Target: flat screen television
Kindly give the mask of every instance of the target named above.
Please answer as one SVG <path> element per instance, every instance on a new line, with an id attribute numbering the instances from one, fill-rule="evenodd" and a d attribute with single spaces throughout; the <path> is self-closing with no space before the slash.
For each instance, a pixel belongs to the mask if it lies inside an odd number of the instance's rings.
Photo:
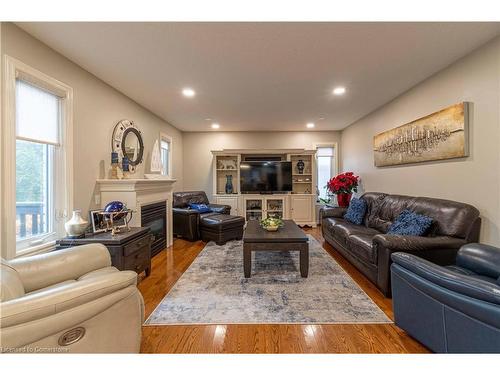
<path id="1" fill-rule="evenodd" d="M 292 164 L 288 161 L 249 161 L 240 163 L 240 177 L 241 193 L 261 193 L 284 192 L 292 191 Z"/>

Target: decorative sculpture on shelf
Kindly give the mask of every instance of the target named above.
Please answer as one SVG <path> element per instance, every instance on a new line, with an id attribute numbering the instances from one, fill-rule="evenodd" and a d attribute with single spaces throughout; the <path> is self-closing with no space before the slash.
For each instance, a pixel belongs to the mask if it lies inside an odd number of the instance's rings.
<path id="1" fill-rule="evenodd" d="M 299 160 L 296 165 L 297 167 L 297 171 L 298 169 L 299 174 L 303 174 L 305 166 L 305 164 L 303 160 Z"/>

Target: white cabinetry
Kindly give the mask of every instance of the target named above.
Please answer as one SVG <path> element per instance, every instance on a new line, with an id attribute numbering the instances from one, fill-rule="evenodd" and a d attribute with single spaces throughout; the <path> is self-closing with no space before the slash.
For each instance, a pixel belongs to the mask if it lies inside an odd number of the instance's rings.
<path id="1" fill-rule="evenodd" d="M 243 216 L 247 220 L 260 220 L 264 218 L 274 216 L 286 219 L 292 219 L 298 224 L 302 226 L 306 225 L 314 227 L 317 225 L 315 214 L 316 192 L 316 165 L 315 150 L 295 149 L 254 150 L 250 149 L 233 149 L 229 150 L 212 151 L 213 157 L 213 203 L 231 205 L 231 215 Z M 290 193 L 264 194 L 242 194 L 240 188 L 240 162 L 250 160 L 273 160 L 290 161 L 292 165 L 292 188 Z M 232 181 L 232 190 L 226 187 L 227 181 Z"/>
<path id="2" fill-rule="evenodd" d="M 316 222 L 314 214 L 314 197 L 311 195 L 305 195 L 294 194 L 290 195 L 291 207 L 291 219 L 295 221 L 298 225 L 305 225 L 316 226 Z"/>
<path id="3" fill-rule="evenodd" d="M 230 214 L 233 215 L 239 216 L 241 215 L 239 207 L 239 196 L 216 196 L 215 199 L 215 203 L 223 205 L 227 205 L 231 206 L 231 210 Z"/>
<path id="4" fill-rule="evenodd" d="M 278 217 L 284 219 L 288 219 L 289 217 L 287 208 L 288 206 L 288 195 L 272 195 L 268 196 L 258 195 L 243 195 L 243 204 L 242 206 L 244 211 L 243 215 L 247 221 L 250 220 L 259 220 L 270 217 Z"/>

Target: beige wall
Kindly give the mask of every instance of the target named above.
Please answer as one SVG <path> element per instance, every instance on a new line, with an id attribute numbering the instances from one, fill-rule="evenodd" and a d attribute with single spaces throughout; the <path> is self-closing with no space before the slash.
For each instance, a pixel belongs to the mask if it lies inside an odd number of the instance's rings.
<path id="1" fill-rule="evenodd" d="M 173 138 L 173 177 L 178 179 L 175 189 L 182 189 L 182 133 L 138 104 L 23 31 L 12 23 L 2 23 L 2 56 L 6 54 L 19 60 L 42 72 L 63 82 L 72 87 L 74 91 L 74 207 L 85 211 L 94 206 L 94 197 L 95 181 L 109 168 L 110 152 L 110 141 L 113 127 L 121 119 L 133 119 L 142 132 L 145 146 L 145 162 L 139 166 L 135 176 L 142 178 L 145 170 L 149 169 L 151 150 L 155 141 L 159 136 L 160 131 L 165 132 Z"/>
<path id="2" fill-rule="evenodd" d="M 204 132 L 184 133 L 183 141 L 184 149 L 183 157 L 184 179 L 184 190 L 205 190 L 210 198 L 213 189 L 212 180 L 212 150 L 233 149 L 275 149 L 298 148 L 312 149 L 316 143 L 327 143 L 340 142 L 340 132 L 333 132 L 314 131 L 312 132 Z"/>
<path id="3" fill-rule="evenodd" d="M 343 130 L 341 156 L 343 170 L 351 170 L 361 175 L 364 191 L 377 191 L 451 199 L 472 204 L 480 210 L 483 220 L 481 240 L 487 243 L 500 245 L 500 117 L 500 37 L 448 67 L 369 115 Z M 462 101 L 469 101 L 473 103 L 471 116 L 470 137 L 470 157 L 440 162 L 432 162 L 403 166 L 379 168 L 374 168 L 372 137 L 380 132 L 393 128 L 453 104 Z"/>

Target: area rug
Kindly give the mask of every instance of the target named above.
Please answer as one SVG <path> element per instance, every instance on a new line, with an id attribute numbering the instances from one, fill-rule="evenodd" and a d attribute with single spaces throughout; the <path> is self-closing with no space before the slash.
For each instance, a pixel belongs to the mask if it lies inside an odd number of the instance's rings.
<path id="1" fill-rule="evenodd" d="M 309 235 L 310 257 L 309 278 L 300 277 L 298 252 L 253 252 L 251 279 L 245 279 L 243 273 L 242 241 L 229 242 L 220 247 L 213 242 L 208 243 L 195 260 L 160 303 L 146 321 L 145 325 L 208 324 L 296 323 L 391 323 L 387 317 L 313 237 Z"/>

